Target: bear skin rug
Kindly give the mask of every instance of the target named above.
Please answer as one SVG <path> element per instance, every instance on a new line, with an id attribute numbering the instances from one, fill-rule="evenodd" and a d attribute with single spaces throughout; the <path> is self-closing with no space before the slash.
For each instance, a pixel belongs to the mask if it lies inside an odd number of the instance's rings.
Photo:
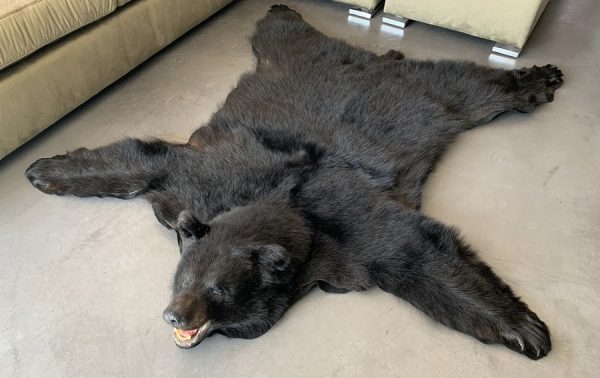
<path id="1" fill-rule="evenodd" d="M 405 300 L 438 322 L 488 343 L 500 343 L 534 360 L 546 356 L 551 348 L 549 329 L 461 239 L 457 231 L 419 212 L 424 182 L 442 153 L 460 133 L 487 122 L 506 111 L 532 112 L 541 103 L 550 102 L 563 81 L 560 69 L 550 65 L 506 71 L 462 61 L 423 61 L 407 59 L 394 49 L 380 56 L 325 36 L 305 22 L 300 14 L 283 5 L 274 5 L 258 23 L 250 44 L 257 60 L 255 72 L 245 74 L 207 124 L 197 129 L 185 145 L 158 140 L 127 139 L 93 150 L 81 148 L 63 155 L 37 160 L 25 172 L 32 185 L 48 194 L 122 198 L 142 197 L 149 201 L 159 222 L 177 233 L 181 257 L 174 278 L 172 300 L 162 315 L 173 330 L 176 345 L 190 349 L 211 334 L 253 339 L 268 331 L 294 302 L 316 286 L 327 292 L 341 293 L 378 287 Z"/>

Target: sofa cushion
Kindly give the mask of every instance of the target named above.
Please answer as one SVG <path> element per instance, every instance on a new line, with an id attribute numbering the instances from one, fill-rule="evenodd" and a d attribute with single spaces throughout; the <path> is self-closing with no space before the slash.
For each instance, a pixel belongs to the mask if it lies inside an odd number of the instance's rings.
<path id="1" fill-rule="evenodd" d="M 335 0 L 335 1 L 348 4 L 350 5 L 369 10 L 374 10 L 381 1 L 382 0 Z"/>
<path id="2" fill-rule="evenodd" d="M 497 42 L 522 48 L 541 14 L 550 0 L 502 0 L 481 2 L 481 0 L 385 0 L 384 12 L 404 17 L 414 20 L 455 30 Z"/>
<path id="3" fill-rule="evenodd" d="M 0 71 L 0 159 L 119 78 L 162 48 L 228 4 L 232 0 L 136 0 L 104 19 L 65 37 L 19 63 Z"/>
<path id="4" fill-rule="evenodd" d="M 89 23 L 99 19 L 115 10 L 117 6 L 117 0 L 9 0 L 0 2 L 0 69 L 9 65 L 32 53 L 43 46 L 76 30 Z"/>

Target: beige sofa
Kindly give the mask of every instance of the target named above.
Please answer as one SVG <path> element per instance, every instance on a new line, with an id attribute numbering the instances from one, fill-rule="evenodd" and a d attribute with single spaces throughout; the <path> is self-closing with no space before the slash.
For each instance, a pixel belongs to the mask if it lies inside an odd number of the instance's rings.
<path id="1" fill-rule="evenodd" d="M 526 41 L 549 1 L 550 0 L 500 0 L 492 1 L 470 0 L 385 0 L 383 22 L 403 28 L 408 20 L 414 20 L 462 32 L 497 42 L 492 51 L 514 57 L 518 57 Z"/>
<path id="2" fill-rule="evenodd" d="M 5 156 L 135 67 L 193 27 L 226 5 L 232 0 L 2 0 L 0 4 L 0 159 Z"/>
<path id="3" fill-rule="evenodd" d="M 352 15 L 370 19 L 374 16 L 381 7 L 383 0 L 335 0 L 338 2 L 344 3 L 350 5 L 349 14 Z"/>

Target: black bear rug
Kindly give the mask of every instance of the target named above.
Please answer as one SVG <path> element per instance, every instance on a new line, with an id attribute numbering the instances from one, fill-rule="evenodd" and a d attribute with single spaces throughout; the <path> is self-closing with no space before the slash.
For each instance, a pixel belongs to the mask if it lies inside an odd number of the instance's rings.
<path id="1" fill-rule="evenodd" d="M 535 360 L 545 356 L 552 347 L 548 328 L 475 253 L 453 229 L 420 213 L 423 184 L 440 156 L 461 132 L 477 127 L 508 111 L 532 112 L 538 105 L 553 101 L 553 94 L 563 83 L 561 70 L 551 65 L 509 71 L 480 66 L 471 62 L 411 60 L 394 50 L 380 56 L 325 36 L 305 22 L 299 13 L 283 5 L 275 5 L 259 23 L 250 43 L 257 60 L 255 72 L 245 74 L 210 121 L 192 134 L 187 144 L 129 139 L 93 150 L 82 148 L 60 156 L 37 160 L 25 172 L 32 185 L 47 194 L 131 198 L 142 197 L 149 201 L 160 224 L 177 232 L 181 257 L 174 279 L 172 300 L 162 315 L 173 329 L 176 345 L 189 349 L 216 332 L 230 337 L 255 338 L 266 332 L 292 304 L 316 286 L 327 292 L 342 293 L 376 286 L 403 299 L 446 326 L 475 337 L 485 343 L 500 343 Z"/>

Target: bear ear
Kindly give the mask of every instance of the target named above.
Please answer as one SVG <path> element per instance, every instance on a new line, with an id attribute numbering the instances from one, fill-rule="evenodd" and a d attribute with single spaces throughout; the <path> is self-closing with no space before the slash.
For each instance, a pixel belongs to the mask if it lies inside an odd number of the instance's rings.
<path id="1" fill-rule="evenodd" d="M 178 228 L 181 232 L 182 236 L 186 238 L 194 238 L 199 239 L 206 235 L 210 230 L 209 226 L 200 222 L 189 210 L 184 210 L 179 214 L 178 219 Z"/>
<path id="2" fill-rule="evenodd" d="M 257 260 L 260 265 L 271 271 L 282 271 L 286 269 L 290 262 L 290 258 L 285 248 L 277 244 L 269 244 L 255 247 L 251 249 L 251 254 L 252 258 Z"/>

